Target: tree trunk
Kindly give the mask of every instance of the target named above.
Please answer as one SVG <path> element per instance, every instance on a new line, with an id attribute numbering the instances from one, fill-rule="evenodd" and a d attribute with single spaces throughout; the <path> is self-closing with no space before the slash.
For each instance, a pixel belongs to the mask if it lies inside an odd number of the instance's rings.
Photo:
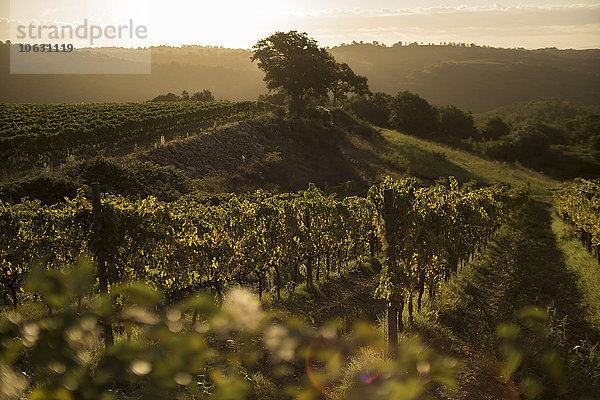
<path id="1" fill-rule="evenodd" d="M 393 231 L 395 228 L 394 204 L 393 191 L 389 189 L 384 191 L 384 216 L 387 247 L 387 253 L 388 273 L 393 273 L 393 269 L 396 264 L 396 257 L 394 244 L 392 243 Z M 400 288 L 392 286 L 391 290 L 392 292 L 389 297 L 390 301 L 388 305 L 388 357 L 394 357 L 397 355 L 398 347 L 398 311 L 395 304 L 399 296 L 398 291 Z"/>
<path id="2" fill-rule="evenodd" d="M 259 300 L 262 300 L 262 294 L 263 290 L 262 283 L 262 275 L 260 272 L 256 275 L 258 275 L 258 279 L 259 295 Z"/>
<path id="3" fill-rule="evenodd" d="M 403 332 L 404 330 L 403 318 L 404 304 L 404 299 L 401 299 L 399 303 L 398 318 L 398 332 Z"/>
<path id="4" fill-rule="evenodd" d="M 408 310 L 409 312 L 409 322 L 412 327 L 413 325 L 413 299 L 412 290 L 409 296 Z"/>
<path id="5" fill-rule="evenodd" d="M 317 256 L 316 259 L 316 280 L 318 284 L 320 281 L 320 256 Z"/>

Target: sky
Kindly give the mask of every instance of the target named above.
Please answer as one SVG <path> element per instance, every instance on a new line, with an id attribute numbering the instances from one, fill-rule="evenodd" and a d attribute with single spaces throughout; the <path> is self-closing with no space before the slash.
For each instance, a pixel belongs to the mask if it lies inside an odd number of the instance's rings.
<path id="1" fill-rule="evenodd" d="M 118 43 L 100 37 L 94 45 L 148 46 L 153 45 L 209 45 L 236 48 L 251 48 L 256 41 L 276 31 L 296 30 L 306 32 L 323 46 L 333 46 L 354 41 L 377 42 L 389 45 L 399 42 L 437 43 L 444 42 L 460 42 L 503 47 L 541 48 L 546 47 L 571 48 L 600 48 L 600 2 L 585 0 L 564 1 L 554 0 L 536 0 L 528 1 L 508 0 L 498 3 L 481 0 L 462 1 L 458 0 L 385 1 L 381 0 L 282 0 L 276 1 L 204 0 L 77 0 L 0 0 L 0 40 L 11 39 L 11 25 L 14 39 L 14 26 L 27 23 L 80 24 L 84 18 L 103 26 L 132 20 L 147 27 L 148 35 L 142 41 Z"/>

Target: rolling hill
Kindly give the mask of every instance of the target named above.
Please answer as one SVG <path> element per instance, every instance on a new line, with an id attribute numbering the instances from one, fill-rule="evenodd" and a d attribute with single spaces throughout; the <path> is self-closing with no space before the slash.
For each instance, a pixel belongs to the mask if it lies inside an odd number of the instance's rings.
<path id="1" fill-rule="evenodd" d="M 451 104 L 476 112 L 483 112 L 519 101 L 527 101 L 542 98 L 558 98 L 589 105 L 600 105 L 600 50 L 508 49 L 475 46 L 435 45 L 395 45 L 391 47 L 374 44 L 353 43 L 329 49 L 338 61 L 348 63 L 357 73 L 367 76 L 372 90 L 394 94 L 401 90 L 416 92 L 435 105 Z M 251 50 L 195 46 L 186 46 L 178 48 L 161 46 L 152 48 L 152 75 L 10 75 L 9 70 L 9 46 L 3 43 L 0 47 L 0 102 L 26 102 L 35 103 L 144 101 L 163 93 L 210 89 L 216 97 L 232 100 L 253 100 L 266 91 L 262 74 L 250 60 Z M 119 62 L 136 49 L 82 49 L 74 52 L 73 63 Z"/>

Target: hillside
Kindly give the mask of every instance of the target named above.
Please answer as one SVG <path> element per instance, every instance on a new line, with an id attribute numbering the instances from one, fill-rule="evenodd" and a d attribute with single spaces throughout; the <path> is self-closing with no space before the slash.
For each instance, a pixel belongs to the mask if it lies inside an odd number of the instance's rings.
<path id="1" fill-rule="evenodd" d="M 367 76 L 372 90 L 394 94 L 401 90 L 416 92 L 435 105 L 451 104 L 477 112 L 483 112 L 519 101 L 527 101 L 542 98 L 558 98 L 589 105 L 600 105 L 600 50 L 565 50 L 549 49 L 535 50 L 430 45 L 387 46 L 356 43 L 329 49 L 338 61 L 348 63 L 355 72 Z M 250 61 L 251 51 L 195 46 L 177 48 L 164 46 L 152 48 L 152 75 L 96 75 L 92 76 L 52 75 L 9 75 L 9 47 L 4 43 L 0 48 L 0 102 L 99 102 L 144 101 L 163 93 L 210 89 L 216 97 L 232 100 L 254 100 L 266 91 L 262 75 Z M 75 52 L 72 63 L 116 62 L 125 58 L 124 53 L 137 51 L 128 49 L 86 49 Z"/>
<path id="2" fill-rule="evenodd" d="M 175 137 L 170 133 L 108 146 L 100 150 L 83 147 L 67 156 L 43 157 L 32 163 L 25 164 L 17 157 L 5 161 L 0 196 L 13 202 L 27 196 L 52 202 L 75 195 L 76 188 L 98 180 L 106 191 L 138 198 L 150 195 L 169 201 L 183 194 L 198 191 L 211 195 L 233 192 L 242 193 L 262 188 L 276 193 L 303 190 L 312 182 L 327 190 L 343 194 L 365 193 L 369 187 L 387 175 L 396 177 L 415 176 L 424 184 L 429 184 L 441 177 L 452 175 L 462 182 L 475 180 L 482 184 L 505 182 L 514 185 L 530 184 L 535 195 L 547 196 L 546 189 L 557 182 L 519 166 L 484 159 L 465 151 L 388 130 L 380 134 L 341 111 L 333 112 L 333 126 L 325 126 L 318 122 L 306 120 L 298 132 L 285 119 L 271 114 L 223 125 L 215 132 L 191 129 Z"/>
<path id="3" fill-rule="evenodd" d="M 598 89 L 600 85 L 600 50 L 583 51 L 548 49 L 533 50 L 492 48 L 476 46 L 466 47 L 457 46 L 415 45 L 386 47 L 369 44 L 354 44 L 332 49 L 332 53 L 340 60 L 349 63 L 357 72 L 369 77 L 372 90 L 394 93 L 400 90 L 407 90 L 418 93 L 432 103 L 440 105 L 451 104 L 476 112 L 481 112 L 519 101 L 555 97 L 586 104 L 599 104 Z"/>

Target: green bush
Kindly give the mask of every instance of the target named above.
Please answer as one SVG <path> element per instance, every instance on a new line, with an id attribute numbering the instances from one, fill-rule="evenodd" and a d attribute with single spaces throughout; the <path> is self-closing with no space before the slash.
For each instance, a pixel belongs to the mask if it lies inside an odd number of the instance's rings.
<path id="1" fill-rule="evenodd" d="M 438 118 L 436 109 L 432 106 L 424 99 L 418 95 L 405 91 L 397 94 L 392 100 L 391 106 L 390 125 L 394 128 L 410 134 L 421 136 L 428 136 L 438 130 Z"/>
<path id="2" fill-rule="evenodd" d="M 463 139 L 474 138 L 479 138 L 479 133 L 475 127 L 473 117 L 470 112 L 466 112 L 454 106 L 446 106 L 438 108 L 440 130 L 444 135 L 453 136 Z"/>
<path id="3" fill-rule="evenodd" d="M 498 117 L 492 117 L 487 120 L 481 130 L 482 137 L 489 140 L 496 140 L 501 138 L 510 134 L 511 128 L 502 118 Z"/>
<path id="4" fill-rule="evenodd" d="M 505 161 L 520 161 L 524 162 L 545 156 L 550 148 L 551 141 L 539 125 L 528 125 L 515 131 L 499 140 L 491 141 L 481 144 L 479 147 L 484 154 L 489 157 Z"/>
<path id="5" fill-rule="evenodd" d="M 356 96 L 347 101 L 347 107 L 353 114 L 362 119 L 378 126 L 384 127 L 388 127 L 390 123 L 392 96 L 385 93 L 378 92 L 372 95 Z"/>

